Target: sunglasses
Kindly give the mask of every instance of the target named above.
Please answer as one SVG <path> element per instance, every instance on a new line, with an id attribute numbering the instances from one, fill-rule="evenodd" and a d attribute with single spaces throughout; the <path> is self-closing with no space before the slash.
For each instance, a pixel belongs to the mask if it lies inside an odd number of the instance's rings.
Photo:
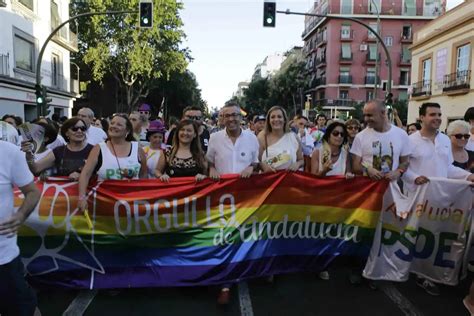
<path id="1" fill-rule="evenodd" d="M 83 132 L 84 132 L 88 129 L 84 126 L 76 126 L 69 128 L 74 132 L 76 132 L 80 130 Z"/>
<path id="2" fill-rule="evenodd" d="M 139 111 L 140 114 L 148 114 L 151 112 L 147 111 Z"/>
<path id="3" fill-rule="evenodd" d="M 330 134 L 336 137 L 344 137 L 345 135 L 345 133 L 344 132 L 334 131 Z"/>
<path id="4" fill-rule="evenodd" d="M 202 116 L 188 116 L 186 117 L 190 120 L 201 120 L 202 118 Z"/>
<path id="5" fill-rule="evenodd" d="M 463 138 L 466 140 L 468 140 L 470 138 L 470 134 L 454 134 L 456 135 L 450 135 L 453 136 L 457 139 L 460 140 Z"/>
<path id="6" fill-rule="evenodd" d="M 361 128 L 358 126 L 347 126 L 346 129 L 348 130 L 352 130 L 350 131 L 354 130 L 358 130 Z"/>

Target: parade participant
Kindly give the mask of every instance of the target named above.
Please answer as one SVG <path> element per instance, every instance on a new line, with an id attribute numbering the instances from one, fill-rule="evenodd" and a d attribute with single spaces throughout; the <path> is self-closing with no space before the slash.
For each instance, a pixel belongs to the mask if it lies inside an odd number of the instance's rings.
<path id="1" fill-rule="evenodd" d="M 2 121 L 3 121 L 10 124 L 11 125 L 16 129 L 18 128 L 15 117 L 14 115 L 9 115 L 7 114 L 2 117 Z"/>
<path id="2" fill-rule="evenodd" d="M 259 135 L 261 131 L 263 131 L 265 127 L 265 123 L 266 119 L 265 115 L 256 115 L 253 120 L 253 130 L 256 136 L 258 136 Z"/>
<path id="3" fill-rule="evenodd" d="M 99 180 L 113 179 L 117 180 L 147 178 L 147 172 L 146 159 L 144 151 L 133 138 L 133 132 L 132 125 L 126 114 L 115 114 L 111 120 L 108 135 L 108 140 L 94 146 L 81 173 L 79 180 L 79 198 L 78 207 L 82 212 L 87 206 L 87 197 L 86 192 L 89 181 L 93 173 L 96 172 Z"/>
<path id="4" fill-rule="evenodd" d="M 350 119 L 345 122 L 345 127 L 347 131 L 347 147 L 350 149 L 356 136 L 361 130 L 361 125 L 358 119 Z"/>
<path id="5" fill-rule="evenodd" d="M 391 124 L 388 119 L 385 105 L 381 102 L 377 100 L 371 100 L 366 103 L 363 110 L 364 119 L 368 127 L 356 135 L 350 151 L 352 155 L 352 166 L 354 174 L 364 174 L 375 180 L 387 179 L 393 181 L 397 181 L 407 168 L 410 151 L 408 144 L 408 137 L 405 131 Z"/>
<path id="6" fill-rule="evenodd" d="M 416 122 L 417 123 L 414 123 L 408 124 L 406 130 L 407 130 L 407 134 L 410 135 L 420 130 L 421 130 L 421 124 Z"/>
<path id="7" fill-rule="evenodd" d="M 92 144 L 90 145 L 95 145 L 104 141 L 107 139 L 107 134 L 101 129 L 92 125 L 92 124 L 94 117 L 94 113 L 90 108 L 84 107 L 79 110 L 77 114 L 77 117 L 81 119 L 86 123 L 87 129 L 86 135 L 87 143 Z"/>
<path id="8" fill-rule="evenodd" d="M 26 163 L 25 157 L 16 144 L 12 144 L 4 141 L 0 141 L 0 161 L 2 162 L 0 166 L 0 281 L 0 315 L 32 315 L 35 313 L 40 314 L 37 308 L 37 302 L 36 295 L 24 279 L 24 270 L 17 241 L 17 232 L 36 206 L 40 198 L 40 192 L 33 181 L 34 179 Z M 18 186 L 24 196 L 21 206 L 15 212 L 14 205 L 14 200 L 13 187 Z"/>
<path id="9" fill-rule="evenodd" d="M 195 121 L 199 127 L 199 134 L 201 145 L 201 149 L 205 152 L 207 152 L 209 142 L 210 134 L 203 124 L 202 117 L 202 112 L 200 108 L 195 106 L 189 106 L 184 109 L 182 119 L 189 119 Z M 170 132 L 167 141 L 167 145 L 172 146 L 172 141 L 174 136 L 175 130 Z"/>
<path id="10" fill-rule="evenodd" d="M 54 126 L 49 124 L 44 121 L 40 119 L 41 120 L 36 120 L 34 124 L 41 126 L 44 130 L 43 142 L 41 143 L 39 147 L 34 154 L 29 157 L 35 161 L 39 161 L 48 155 L 52 150 L 48 146 L 54 142 L 58 136 L 58 132 Z M 54 173 L 54 169 L 48 169 L 43 171 L 44 175 L 48 176 Z M 30 151 L 33 149 L 31 143 L 29 148 L 24 148 Z"/>
<path id="11" fill-rule="evenodd" d="M 222 108 L 218 113 L 217 118 L 217 122 L 215 127 L 211 129 L 210 134 L 223 130 L 225 127 L 224 122 Z"/>
<path id="12" fill-rule="evenodd" d="M 51 151 L 43 158 L 35 161 L 35 157 L 29 149 L 31 148 L 31 143 L 25 141 L 22 145 L 22 150 L 26 152 L 26 157 L 28 166 L 33 174 L 38 174 L 47 169 L 53 168 L 54 171 L 52 175 L 61 176 L 68 176 L 72 181 L 78 181 L 80 173 L 93 146 L 87 143 L 85 137 L 86 126 L 83 120 L 75 117 L 64 122 L 61 128 L 61 134 L 68 144 L 57 147 Z"/>
<path id="13" fill-rule="evenodd" d="M 146 141 L 147 130 L 142 129 L 146 123 L 146 116 L 137 111 L 133 111 L 135 112 L 130 113 L 129 118 L 132 124 L 134 137 L 135 141 Z"/>
<path id="14" fill-rule="evenodd" d="M 155 173 L 156 177 L 164 182 L 168 182 L 170 177 L 195 177 L 196 181 L 200 181 L 206 178 L 207 170 L 207 162 L 200 147 L 200 142 L 198 136 L 198 125 L 192 120 L 182 120 L 177 127 L 174 136 L 172 148 L 160 157 Z"/>
<path id="15" fill-rule="evenodd" d="M 434 103 L 423 103 L 419 110 L 419 114 L 422 124 L 421 130 L 416 132 L 409 136 L 409 142 L 411 153 L 409 162 L 409 166 L 402 178 L 406 189 L 404 191 L 410 195 L 416 191 L 416 186 L 421 185 L 429 181 L 428 177 L 437 177 L 457 179 L 466 179 L 470 181 L 474 181 L 474 175 L 464 170 L 453 165 L 453 157 L 451 147 L 450 138 L 439 131 L 442 116 L 440 104 Z M 423 288 L 428 293 L 432 295 L 439 295 L 440 291 L 437 285 L 431 281 L 423 278 L 417 278 L 417 285 Z"/>
<path id="16" fill-rule="evenodd" d="M 324 133 L 326 128 L 327 122 L 327 118 L 325 114 L 318 114 L 315 120 L 315 124 L 317 129 L 318 130 Z"/>
<path id="17" fill-rule="evenodd" d="M 150 123 L 151 115 L 151 106 L 148 104 L 144 103 L 140 105 L 140 106 L 138 109 L 138 113 L 143 116 L 143 120 L 144 120 L 141 133 L 141 136 L 144 140 L 146 137 L 147 131 L 149 127 Z"/>
<path id="18" fill-rule="evenodd" d="M 224 106 L 222 110 L 225 127 L 225 129 L 215 133 L 211 134 L 208 151 L 206 157 L 209 163 L 209 177 L 215 180 L 219 180 L 221 174 L 240 174 L 240 178 L 249 178 L 258 167 L 259 144 L 257 138 L 253 132 L 241 129 L 240 125 L 241 117 L 240 107 L 235 103 L 229 103 Z M 230 284 L 224 284 L 221 288 L 217 301 L 220 305 L 228 304 L 230 299 Z"/>
<path id="19" fill-rule="evenodd" d="M 457 120 L 449 123 L 447 130 L 447 134 L 450 138 L 453 158 L 454 160 L 453 165 L 468 171 L 474 172 L 474 152 L 469 150 L 465 148 L 469 140 L 470 136 L 470 125 L 466 122 L 461 120 Z"/>
<path id="20" fill-rule="evenodd" d="M 4 121 L 0 121 L 0 140 L 6 141 L 20 146 L 21 138 L 17 130 L 10 124 Z"/>
<path id="21" fill-rule="evenodd" d="M 155 171 L 157 167 L 159 159 L 163 154 L 163 143 L 165 131 L 166 131 L 162 122 L 158 120 L 150 121 L 146 139 L 150 143 L 143 148 L 146 157 L 148 176 L 148 178 L 155 178 Z"/>
<path id="22" fill-rule="evenodd" d="M 464 120 L 470 124 L 470 132 L 471 136 L 466 147 L 467 150 L 474 151 L 474 107 L 471 107 L 467 109 L 464 116 Z"/>
<path id="23" fill-rule="evenodd" d="M 287 114 L 285 110 L 279 106 L 273 106 L 268 112 L 266 118 L 265 129 L 258 135 L 259 147 L 259 156 L 261 163 L 261 167 L 264 172 L 274 172 L 278 170 L 296 171 L 303 167 L 304 163 L 303 155 L 300 142 L 295 134 L 289 130 Z"/>
<path id="24" fill-rule="evenodd" d="M 59 124 L 51 119 L 43 117 L 40 117 L 32 121 L 33 125 L 41 122 L 54 128 L 56 136 L 54 140 L 48 143 L 46 147 L 47 149 L 52 150 L 60 146 L 62 146 L 66 144 L 66 142 L 59 132 Z"/>
<path id="25" fill-rule="evenodd" d="M 309 121 L 307 117 L 300 115 L 296 115 L 293 119 L 295 126 L 293 130 L 296 134 L 300 142 L 303 154 L 304 160 L 304 171 L 309 172 L 311 171 L 311 156 L 314 148 L 314 144 L 312 136 L 310 134 L 309 124 L 308 123 Z"/>

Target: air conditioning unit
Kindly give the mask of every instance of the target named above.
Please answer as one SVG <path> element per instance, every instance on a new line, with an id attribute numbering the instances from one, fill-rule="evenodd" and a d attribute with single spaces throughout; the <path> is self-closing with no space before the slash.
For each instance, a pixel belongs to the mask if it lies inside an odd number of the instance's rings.
<path id="1" fill-rule="evenodd" d="M 360 47 L 360 51 L 367 51 L 368 47 L 367 44 L 361 44 Z"/>

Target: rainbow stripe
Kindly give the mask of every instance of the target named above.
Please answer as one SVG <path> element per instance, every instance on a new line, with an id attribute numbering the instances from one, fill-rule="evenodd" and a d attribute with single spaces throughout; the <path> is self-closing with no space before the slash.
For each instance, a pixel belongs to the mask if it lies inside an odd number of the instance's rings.
<path id="1" fill-rule="evenodd" d="M 94 226 L 90 228 L 85 217 L 75 210 L 77 199 L 77 185 L 65 182 L 38 183 L 44 190 L 39 207 L 20 231 L 19 242 L 26 266 L 34 281 L 73 288 L 108 288 L 164 286 L 189 286 L 225 283 L 272 274 L 323 270 L 338 256 L 353 256 L 367 258 L 382 205 L 383 196 L 387 186 L 387 182 L 373 182 L 365 178 L 346 180 L 340 177 L 318 178 L 307 174 L 279 172 L 275 174 L 254 176 L 249 179 L 241 179 L 232 175 L 226 176 L 219 182 L 207 180 L 196 184 L 192 178 L 173 179 L 168 185 L 155 180 L 125 181 L 108 181 L 98 184 L 89 198 L 89 212 Z M 18 195 L 16 203 L 21 203 Z"/>

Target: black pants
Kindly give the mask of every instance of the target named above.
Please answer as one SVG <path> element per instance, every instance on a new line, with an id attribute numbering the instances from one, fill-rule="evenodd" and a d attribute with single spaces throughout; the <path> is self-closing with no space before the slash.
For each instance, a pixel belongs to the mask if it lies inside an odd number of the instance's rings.
<path id="1" fill-rule="evenodd" d="M 34 291 L 24 279 L 24 267 L 19 256 L 9 263 L 4 265 L 0 265 L 0 314 L 3 316 L 30 316 L 34 314 L 37 304 L 36 296 Z"/>

